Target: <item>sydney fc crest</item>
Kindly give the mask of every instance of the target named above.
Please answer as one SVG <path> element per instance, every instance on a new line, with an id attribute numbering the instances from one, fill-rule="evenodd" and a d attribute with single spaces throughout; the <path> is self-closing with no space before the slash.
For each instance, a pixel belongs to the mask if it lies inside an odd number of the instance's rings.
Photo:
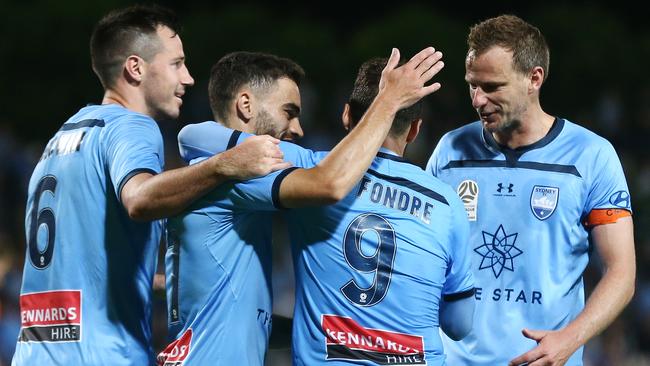
<path id="1" fill-rule="evenodd" d="M 536 218 L 540 220 L 545 220 L 553 214 L 557 206 L 559 195 L 559 188 L 544 186 L 536 186 L 533 187 L 530 202 L 532 211 Z"/>

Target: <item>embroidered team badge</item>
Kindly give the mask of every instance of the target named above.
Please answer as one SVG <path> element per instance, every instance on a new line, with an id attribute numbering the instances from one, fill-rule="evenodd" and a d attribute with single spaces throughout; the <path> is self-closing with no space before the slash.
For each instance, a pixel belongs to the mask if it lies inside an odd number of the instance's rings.
<path id="1" fill-rule="evenodd" d="M 469 221 L 477 221 L 477 208 L 479 192 L 479 188 L 477 183 L 472 180 L 463 180 L 457 188 L 457 193 L 461 199 L 464 205 L 467 215 Z"/>
<path id="2" fill-rule="evenodd" d="M 532 211 L 535 217 L 541 220 L 546 220 L 553 214 L 557 206 L 559 195 L 559 188 L 553 187 L 535 185 L 532 190 L 530 202 Z"/>

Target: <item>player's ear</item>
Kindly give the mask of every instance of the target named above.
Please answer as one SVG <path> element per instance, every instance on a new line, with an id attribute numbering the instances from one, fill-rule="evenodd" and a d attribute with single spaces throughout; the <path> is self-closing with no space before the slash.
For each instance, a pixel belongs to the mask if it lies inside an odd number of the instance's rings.
<path id="1" fill-rule="evenodd" d="M 532 70 L 530 74 L 530 89 L 529 87 L 530 92 L 539 91 L 544 81 L 545 71 L 542 67 L 538 66 L 537 66 L 532 69 Z"/>
<path id="2" fill-rule="evenodd" d="M 346 131 L 350 131 L 350 120 L 351 122 L 350 113 L 350 107 L 348 103 L 345 103 L 344 108 L 342 114 L 342 120 L 343 126 Z"/>
<path id="3" fill-rule="evenodd" d="M 253 103 L 252 98 L 253 98 L 252 94 L 248 91 L 243 91 L 238 94 L 235 100 L 235 107 L 239 118 L 246 123 L 252 119 L 253 115 Z"/>
<path id="4" fill-rule="evenodd" d="M 418 119 L 413 121 L 412 120 L 408 133 L 406 140 L 407 143 L 410 143 L 416 139 L 416 138 L 419 133 L 422 122 L 422 119 Z"/>
<path id="5" fill-rule="evenodd" d="M 146 68 L 145 61 L 140 57 L 136 55 L 130 55 L 126 60 L 124 66 L 123 73 L 125 78 L 129 84 L 136 83 L 136 84 L 141 82 Z"/>

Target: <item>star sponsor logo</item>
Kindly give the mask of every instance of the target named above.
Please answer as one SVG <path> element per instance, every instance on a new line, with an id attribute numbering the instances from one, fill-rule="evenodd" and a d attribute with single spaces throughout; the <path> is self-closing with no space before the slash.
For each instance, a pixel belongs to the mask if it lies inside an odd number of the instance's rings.
<path id="1" fill-rule="evenodd" d="M 536 218 L 543 221 L 549 218 L 554 212 L 557 206 L 559 195 L 559 188 L 555 187 L 541 186 L 536 185 L 532 188 L 530 203 L 533 214 Z"/>
<path id="2" fill-rule="evenodd" d="M 482 231 L 483 239 L 483 244 L 473 250 L 482 257 L 478 270 L 491 269 L 497 279 L 504 269 L 514 272 L 514 259 L 524 252 L 515 246 L 518 235 L 518 233 L 508 234 L 504 230 L 503 225 L 499 225 L 494 234 Z"/>
<path id="3" fill-rule="evenodd" d="M 609 202 L 613 205 L 620 208 L 624 208 L 626 209 L 630 208 L 630 196 L 628 192 L 626 191 L 621 190 L 616 192 L 611 195 L 610 194 Z"/>
<path id="4" fill-rule="evenodd" d="M 477 221 L 477 209 L 479 193 L 479 188 L 478 184 L 474 181 L 468 179 L 461 182 L 457 188 L 457 193 L 461 199 L 464 205 L 467 215 L 469 221 Z"/>

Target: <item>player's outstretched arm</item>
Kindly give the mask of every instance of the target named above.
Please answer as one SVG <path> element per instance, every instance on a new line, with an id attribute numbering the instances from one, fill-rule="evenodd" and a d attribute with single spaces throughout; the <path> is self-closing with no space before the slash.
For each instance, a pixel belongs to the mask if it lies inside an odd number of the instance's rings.
<path id="1" fill-rule="evenodd" d="M 396 113 L 401 109 L 409 107 L 425 96 L 434 92 L 440 88 L 440 83 L 424 86 L 445 66 L 441 60 L 443 54 L 430 46 L 417 54 L 402 66 L 398 67 L 400 55 L 398 50 L 394 48 L 382 73 L 378 94 L 358 124 L 316 167 L 306 170 L 299 169 L 291 173 L 281 182 L 279 198 L 284 207 L 296 207 L 334 203 L 345 197 L 366 171 L 387 136 Z"/>
<path id="2" fill-rule="evenodd" d="M 633 296 L 636 269 L 635 260 L 632 216 L 627 216 L 619 219 L 614 223 L 595 226 L 592 230 L 592 236 L 593 242 L 602 260 L 605 272 L 587 301 L 585 307 L 578 317 L 564 328 L 556 331 L 523 329 L 523 333 L 526 337 L 537 341 L 538 345 L 530 351 L 510 361 L 511 366 L 527 363 L 538 365 L 564 365 L 572 354 L 590 339 L 601 332 L 617 317 Z"/>
<path id="3" fill-rule="evenodd" d="M 149 173 L 140 173 L 129 179 L 120 192 L 122 202 L 130 217 L 135 220 L 148 221 L 171 216 L 180 212 L 188 206 L 195 200 L 226 180 L 235 179 L 247 179 L 267 174 L 277 170 L 288 168 L 290 164 L 283 161 L 283 155 L 278 146 L 279 140 L 269 136 L 254 136 L 235 147 L 195 165 L 167 171 L 157 175 L 153 175 Z"/>

